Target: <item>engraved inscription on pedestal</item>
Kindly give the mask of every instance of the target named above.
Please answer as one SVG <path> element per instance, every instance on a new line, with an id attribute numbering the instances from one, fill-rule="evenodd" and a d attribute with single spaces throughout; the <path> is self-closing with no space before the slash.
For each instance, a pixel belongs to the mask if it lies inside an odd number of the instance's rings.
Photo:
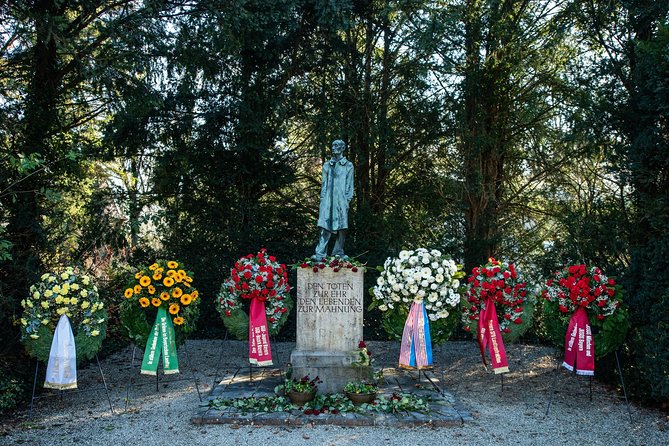
<path id="1" fill-rule="evenodd" d="M 369 371 L 366 367 L 355 367 L 351 365 L 358 359 L 356 352 L 359 341 L 363 339 L 363 299 L 364 277 L 362 271 L 354 272 L 348 269 L 343 269 L 337 272 L 330 268 L 324 268 L 317 272 L 307 269 L 298 269 L 296 312 L 297 316 L 296 348 L 291 355 L 291 360 L 296 376 L 310 375 L 313 379 L 317 374 L 324 383 L 318 386 L 321 392 L 340 392 L 347 381 L 365 378 Z"/>
<path id="2" fill-rule="evenodd" d="M 298 270 L 297 298 L 297 329 L 296 344 L 297 350 L 326 351 L 348 352 L 355 349 L 363 336 L 363 273 L 346 270 L 341 270 L 337 272 L 330 268 L 326 268 L 315 273 L 311 270 L 303 269 Z"/>

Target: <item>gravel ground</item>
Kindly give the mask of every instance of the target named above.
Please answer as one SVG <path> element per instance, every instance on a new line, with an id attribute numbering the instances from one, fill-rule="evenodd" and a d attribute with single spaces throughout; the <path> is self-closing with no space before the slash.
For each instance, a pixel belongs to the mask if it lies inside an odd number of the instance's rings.
<path id="1" fill-rule="evenodd" d="M 434 350 L 435 373 L 442 375 L 445 386 L 473 414 L 474 420 L 459 427 L 443 428 L 387 428 L 320 426 L 314 425 L 298 428 L 216 425 L 195 426 L 189 422 L 200 404 L 184 350 L 179 351 L 182 375 L 160 376 L 159 391 L 155 389 L 155 378 L 138 375 L 138 360 L 133 371 L 130 366 L 130 348 L 101 361 L 109 385 L 114 415 L 110 411 L 96 364 L 79 371 L 79 391 L 66 391 L 61 399 L 56 395 L 37 400 L 32 419 L 28 418 L 27 408 L 0 423 L 0 444 L 58 445 L 85 444 L 111 445 L 144 443 L 148 445 L 178 444 L 199 445 L 237 445 L 273 443 L 273 446 L 305 444 L 342 445 L 350 444 L 385 445 L 461 444 L 468 445 L 554 445 L 572 444 L 615 445 L 669 445 L 669 417 L 663 413 L 631 405 L 631 419 L 624 401 L 618 394 L 597 382 L 593 382 L 593 400 L 588 399 L 589 379 L 555 371 L 556 353 L 552 348 L 512 344 L 507 350 L 512 372 L 505 375 L 503 391 L 500 378 L 482 368 L 477 345 L 473 342 L 450 342 Z M 194 340 L 188 342 L 187 349 L 204 398 L 215 380 L 245 364 L 246 343 L 234 341 Z M 378 365 L 390 365 L 398 355 L 397 343 L 368 342 Z M 284 364 L 288 359 L 294 343 L 274 343 L 273 348 L 275 364 Z M 546 411 L 554 382 L 556 390 L 548 416 Z M 130 376 L 136 376 L 137 384 L 129 389 Z"/>

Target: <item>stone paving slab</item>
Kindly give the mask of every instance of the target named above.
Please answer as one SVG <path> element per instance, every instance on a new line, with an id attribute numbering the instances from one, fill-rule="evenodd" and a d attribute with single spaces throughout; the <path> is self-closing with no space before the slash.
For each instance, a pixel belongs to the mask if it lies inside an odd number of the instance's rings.
<path id="1" fill-rule="evenodd" d="M 438 370 L 418 371 L 389 368 L 383 370 L 383 380 L 379 388 L 379 395 L 390 395 L 395 392 L 402 393 L 411 393 L 419 397 L 430 396 L 430 413 L 413 412 L 391 413 L 347 413 L 307 415 L 300 410 L 288 412 L 258 413 L 243 413 L 234 408 L 214 409 L 208 405 L 211 400 L 218 398 L 232 399 L 236 398 L 274 396 L 274 388 L 283 381 L 283 372 L 279 368 L 253 368 L 240 368 L 224 378 L 212 390 L 198 411 L 190 420 L 195 424 L 221 424 L 287 426 L 318 425 L 411 427 L 428 425 L 436 427 L 459 426 L 473 419 L 471 415 L 454 396 L 442 386 Z"/>

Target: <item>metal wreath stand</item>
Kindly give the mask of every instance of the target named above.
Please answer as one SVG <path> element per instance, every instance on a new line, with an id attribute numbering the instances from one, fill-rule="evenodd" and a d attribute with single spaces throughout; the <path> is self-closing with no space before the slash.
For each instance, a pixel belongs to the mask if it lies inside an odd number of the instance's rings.
<path id="1" fill-rule="evenodd" d="M 102 380 L 103 386 L 89 389 L 81 390 L 77 387 L 76 389 L 72 389 L 75 393 L 80 393 L 96 391 L 104 389 L 108 402 L 111 414 L 114 415 L 113 407 L 112 405 L 108 387 L 106 381 L 97 352 L 95 357 L 99 372 Z M 36 396 L 37 381 L 39 369 L 39 360 L 35 359 L 35 368 L 34 379 L 32 389 L 32 395 L 29 410 L 28 419 L 32 418 L 33 408 L 35 400 L 57 395 L 54 393 L 40 396 Z M 65 390 L 61 389 L 57 393 L 62 401 Z"/>
<path id="2" fill-rule="evenodd" d="M 616 363 L 616 368 L 622 389 L 630 421 L 633 422 L 631 409 L 628 398 L 619 356 L 617 348 L 614 352 Z M 548 416 L 556 392 L 557 381 L 561 364 L 560 360 L 558 358 L 558 362 L 554 372 L 554 378 L 551 386 L 549 399 L 545 415 Z M 592 383 L 595 376 L 589 375 L 589 400 L 592 401 Z M 578 376 L 575 371 L 568 374 Z"/>
<path id="3" fill-rule="evenodd" d="M 134 342 L 131 345 L 131 353 L 130 370 L 128 384 L 126 388 L 125 405 L 123 410 L 127 411 L 129 405 L 131 389 L 135 387 L 139 387 L 150 384 L 149 382 L 141 383 L 136 383 L 135 368 L 135 359 L 138 348 Z M 172 379 L 163 382 L 164 385 L 177 382 L 189 380 L 193 380 L 198 396 L 199 401 L 202 402 L 202 396 L 199 387 L 198 381 L 192 364 L 186 340 L 178 351 L 183 350 L 186 357 L 186 362 L 191 373 L 190 377 L 185 376 L 180 378 Z M 156 372 L 155 379 L 155 390 L 157 394 L 159 392 L 160 374 Z"/>
<path id="4" fill-rule="evenodd" d="M 212 392 L 220 384 L 218 380 L 220 372 L 222 360 L 224 355 L 226 342 L 228 339 L 228 331 L 226 330 L 224 338 L 221 343 L 219 355 L 215 368 L 215 372 L 212 384 Z M 249 385 L 252 386 L 254 382 L 254 370 L 258 371 L 258 379 L 262 380 L 267 370 L 273 370 L 275 366 L 260 366 L 249 363 L 248 367 Z M 275 336 L 269 336 L 270 344 L 276 342 Z M 240 366 L 235 373 L 235 377 L 242 369 Z M 288 363 L 286 367 L 290 367 L 290 363 Z"/>

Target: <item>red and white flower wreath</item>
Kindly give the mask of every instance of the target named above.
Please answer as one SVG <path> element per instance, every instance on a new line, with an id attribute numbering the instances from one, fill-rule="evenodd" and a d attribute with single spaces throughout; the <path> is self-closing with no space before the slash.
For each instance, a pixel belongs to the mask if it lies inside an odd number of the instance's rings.
<path id="1" fill-rule="evenodd" d="M 615 298 L 617 293 L 615 280 L 606 276 L 599 267 L 587 268 L 585 264 L 579 264 L 566 267 L 554 273 L 554 279 L 549 279 L 546 284 L 546 288 L 542 292 L 542 297 L 549 301 L 557 302 L 560 313 L 571 314 L 579 307 L 585 308 L 591 314 L 600 320 L 613 314 L 620 305 L 620 300 Z"/>
<path id="2" fill-rule="evenodd" d="M 516 326 L 520 325 L 523 321 L 522 317 L 524 312 L 523 306 L 527 295 L 526 282 L 522 281 L 514 264 L 500 261 L 491 258 L 487 264 L 482 266 L 473 268 L 472 273 L 468 278 L 468 285 L 466 293 L 463 299 L 462 314 L 463 328 L 467 331 L 477 331 L 474 324 L 479 319 L 482 308 L 489 297 L 504 311 L 499 316 L 499 327 L 503 334 L 510 334 Z"/>
<path id="3" fill-rule="evenodd" d="M 287 317 L 289 311 L 292 307 L 286 264 L 279 264 L 274 256 L 268 255 L 267 250 L 263 248 L 256 255 L 250 254 L 239 259 L 231 269 L 229 278 L 225 280 L 218 295 L 219 311 L 227 328 L 232 330 L 234 335 L 238 330 L 243 339 L 245 331 L 248 327 L 248 315 L 244 312 L 243 301 L 257 299 L 264 301 L 269 333 L 273 335 L 277 334 Z"/>

